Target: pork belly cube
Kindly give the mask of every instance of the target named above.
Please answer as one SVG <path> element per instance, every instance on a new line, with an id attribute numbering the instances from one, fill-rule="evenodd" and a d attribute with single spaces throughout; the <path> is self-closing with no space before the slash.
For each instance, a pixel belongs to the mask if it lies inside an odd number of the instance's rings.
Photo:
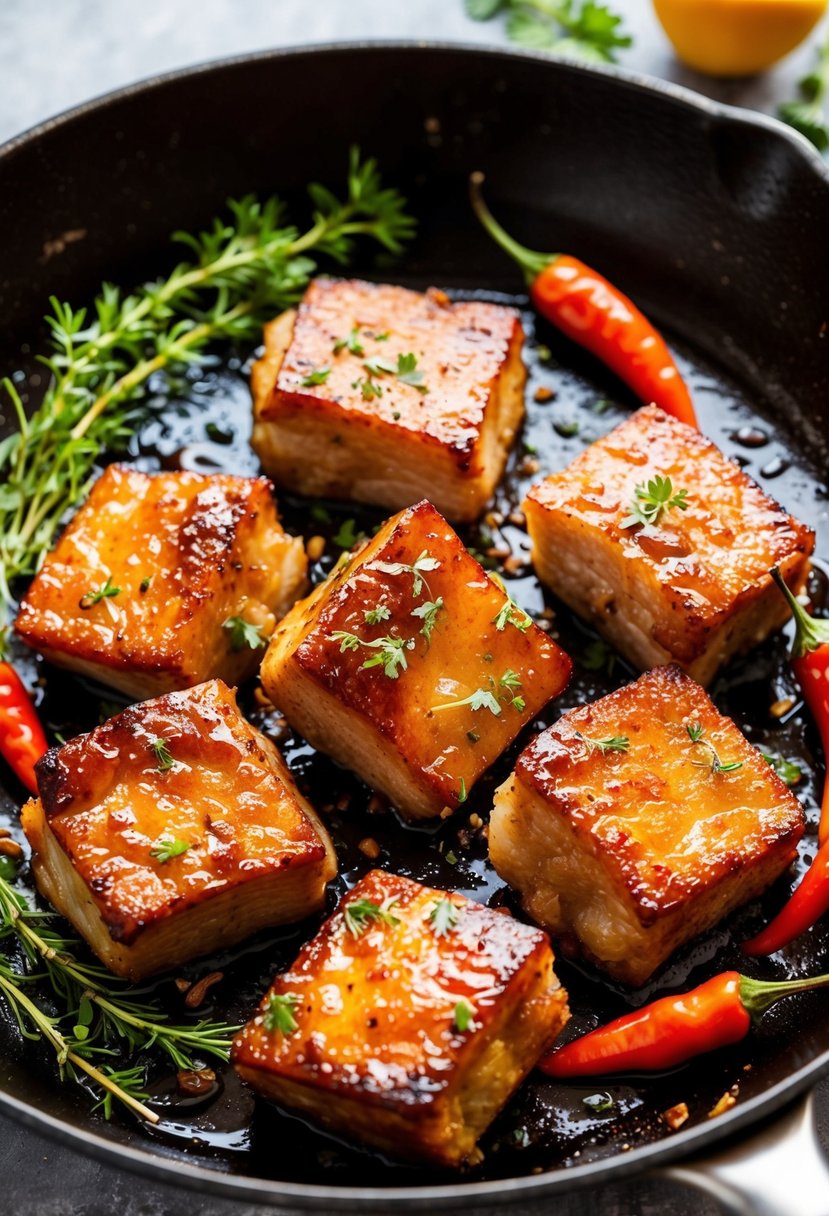
<path id="1" fill-rule="evenodd" d="M 94 678 L 136 698 L 186 688 L 215 676 L 236 684 L 254 673 L 276 621 L 305 589 L 306 559 L 302 541 L 286 534 L 281 528 L 268 479 L 178 472 L 149 475 L 124 466 L 109 465 L 43 565 L 22 602 L 15 627 L 21 637 L 53 663 Z"/>
<path id="2" fill-rule="evenodd" d="M 254 429 L 252 441 L 266 472 L 281 486 L 301 494 L 354 500 L 397 509 L 427 497 L 450 519 L 473 521 L 485 507 L 502 475 L 510 446 L 523 418 L 525 371 L 522 361 L 523 330 L 516 310 L 482 301 L 452 303 L 441 291 L 415 292 L 397 286 L 319 278 L 312 281 L 298 310 L 287 311 L 265 328 L 265 355 L 253 368 Z"/>
<path id="3" fill-rule="evenodd" d="M 620 653 L 641 670 L 674 661 L 705 685 L 731 657 L 752 648 L 785 623 L 789 611 L 768 573 L 776 564 L 796 592 L 803 588 L 815 535 L 777 504 L 702 434 L 651 405 L 642 409 L 584 451 L 568 467 L 534 486 L 524 504 L 537 574 L 568 606 L 592 623 Z M 685 492 L 680 504 L 664 509 L 652 523 L 630 525 L 632 511 L 637 488 L 658 477 L 670 479 L 670 498 Z"/>
<path id="4" fill-rule="evenodd" d="M 490 858 L 499 875 L 520 892 L 525 911 L 571 949 L 577 947 L 595 964 L 631 986 L 642 985 L 677 946 L 712 927 L 735 908 L 758 896 L 791 864 L 805 824 L 801 804 L 730 720 L 719 713 L 703 690 L 692 678 L 674 666 L 652 670 L 629 686 L 566 714 L 522 751 L 513 775 L 497 791 L 489 832 Z"/>
<path id="5" fill-rule="evenodd" d="M 133 706 L 101 726 L 49 752 L 36 766 L 40 795 L 23 808 L 22 823 L 33 851 L 32 864 L 39 891 L 72 923 L 105 965 L 117 974 L 137 980 L 241 941 L 262 927 L 294 922 L 322 908 L 326 884 L 336 873 L 336 858 L 329 838 L 309 803 L 300 795 L 277 749 L 239 714 L 233 691 L 220 681 L 214 681 Z"/>
<path id="6" fill-rule="evenodd" d="M 278 626 L 262 664 L 261 681 L 271 700 L 313 745 L 360 775 L 369 785 L 386 793 L 404 815 L 413 819 L 438 815 L 444 807 L 457 807 L 483 773 L 541 708 L 564 688 L 570 673 L 570 659 L 488 577 L 433 506 L 424 501 L 390 519 L 367 546 L 292 609 Z"/>
<path id="7" fill-rule="evenodd" d="M 232 1057 L 237 1070 L 258 1092 L 324 1127 L 400 1158 L 454 1167 L 475 1155 L 478 1138 L 568 1020 L 567 998 L 553 971 L 553 954 L 546 934 L 458 895 L 430 888 L 376 869 L 354 886 L 288 972 L 276 978 L 257 1013 L 234 1042 Z"/>

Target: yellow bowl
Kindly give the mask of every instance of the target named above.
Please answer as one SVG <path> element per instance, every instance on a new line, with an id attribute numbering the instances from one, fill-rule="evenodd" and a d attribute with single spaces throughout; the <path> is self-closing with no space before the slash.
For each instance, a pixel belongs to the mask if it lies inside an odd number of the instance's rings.
<path id="1" fill-rule="evenodd" d="M 653 0 L 656 13 L 679 58 L 692 69 L 714 76 L 747 76 L 763 71 L 794 49 L 810 32 L 827 9 L 828 0 Z"/>

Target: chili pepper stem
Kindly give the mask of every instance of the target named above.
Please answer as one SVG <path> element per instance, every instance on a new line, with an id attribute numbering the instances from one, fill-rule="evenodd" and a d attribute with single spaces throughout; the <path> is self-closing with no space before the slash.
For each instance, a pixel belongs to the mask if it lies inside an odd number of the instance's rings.
<path id="1" fill-rule="evenodd" d="M 759 1022 L 765 1012 L 780 999 L 793 994 L 798 991 L 810 991 L 829 986 L 829 975 L 825 975 L 797 980 L 781 981 L 763 981 L 740 975 L 740 999 L 755 1024 Z"/>
<path id="2" fill-rule="evenodd" d="M 470 174 L 469 185 L 470 200 L 473 210 L 484 228 L 500 247 L 515 260 L 523 270 L 528 285 L 532 285 L 535 278 L 560 255 L 533 251 L 522 245 L 512 238 L 494 218 L 482 196 L 481 187 L 485 179 L 483 173 L 477 171 Z"/>
<path id="3" fill-rule="evenodd" d="M 791 608 L 796 627 L 796 632 L 792 647 L 792 658 L 802 658 L 820 647 L 829 644 L 829 621 L 817 620 L 809 615 L 791 591 L 782 576 L 778 567 L 774 567 L 770 573 Z"/>

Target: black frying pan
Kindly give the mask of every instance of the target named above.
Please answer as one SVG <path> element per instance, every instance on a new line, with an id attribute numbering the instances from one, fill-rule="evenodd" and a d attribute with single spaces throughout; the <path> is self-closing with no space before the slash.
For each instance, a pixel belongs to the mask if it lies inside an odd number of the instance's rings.
<path id="1" fill-rule="evenodd" d="M 6 371 L 28 365 L 49 293 L 82 302 L 104 278 L 143 279 L 169 263 L 168 233 L 204 223 L 232 193 L 277 191 L 294 199 L 311 178 L 339 185 L 348 144 L 358 141 L 408 195 L 422 225 L 416 246 L 397 267 L 361 266 L 360 270 L 415 285 L 513 294 L 519 277 L 471 220 L 464 187 L 470 168 L 485 169 L 493 208 L 529 246 L 570 250 L 598 266 L 666 326 L 692 382 L 704 429 L 791 509 L 819 528 L 819 553 L 829 557 L 826 474 L 829 451 L 829 174 L 805 143 L 772 121 L 723 108 L 680 90 L 524 55 L 452 47 L 372 46 L 274 53 L 176 74 L 104 99 L 36 130 L 0 150 L 0 363 Z M 161 1131 L 149 1133 L 120 1116 L 106 1124 L 75 1089 L 56 1085 L 50 1059 L 23 1044 L 0 1012 L 0 1103 L 19 1118 L 89 1153 L 190 1187 L 321 1211 L 512 1204 L 707 1153 L 689 1177 L 716 1190 L 725 1174 L 709 1160 L 726 1139 L 777 1113 L 829 1070 L 829 1023 L 825 999 L 816 993 L 778 1008 L 745 1044 L 658 1079 L 577 1088 L 531 1079 L 486 1135 L 484 1166 L 453 1176 L 400 1167 L 334 1142 L 250 1098 L 228 1074 L 221 1097 L 204 1111 L 164 1106 Z M 281 740 L 299 780 L 319 802 L 350 794 L 350 809 L 332 816 L 343 868 L 339 891 L 368 864 L 354 845 L 366 833 L 377 837 L 390 868 L 497 903 L 511 898 L 487 868 L 481 836 L 458 841 L 459 819 L 433 832 L 403 830 L 392 817 L 366 816 L 367 791 L 290 735 Z M 130 457 L 147 466 L 255 469 L 246 441 L 247 397 L 243 373 L 230 365 L 192 385 L 188 410 L 168 409 L 133 445 Z M 530 346 L 531 381 L 556 387 L 554 406 L 532 407 L 528 433 L 544 467 L 559 467 L 635 404 L 602 370 L 540 325 L 533 341 L 549 345 L 553 360 L 542 364 Z M 813 820 L 822 764 L 816 734 L 799 710 L 778 722 L 766 712 L 770 701 L 795 691 L 785 663 L 785 638 L 776 638 L 718 680 L 713 695 L 755 741 L 801 759 L 812 774 L 799 789 Z M 725 967 L 744 965 L 736 944 L 779 906 L 790 888 L 785 878 L 765 899 L 682 952 L 644 993 L 628 994 L 567 961 L 559 965 L 579 1026 L 587 1027 L 659 992 L 680 990 Z M 238 958 L 218 960 L 227 973 L 209 1013 L 236 1021 L 247 1016 L 271 973 L 291 958 L 309 925 L 256 940 Z M 790 1209 L 774 1195 L 789 1171 L 779 1164 L 763 1181 L 768 1211 L 822 1211 L 827 1182 L 802 1111 L 774 1127 L 764 1147 L 798 1133 L 800 1192 Z M 101 692 L 43 671 L 43 717 L 68 733 L 96 723 Z M 775 960 L 750 965 L 757 975 L 806 974 L 829 968 L 829 929 L 817 929 Z M 626 681 L 631 673 L 590 671 L 581 663 L 572 687 L 547 716 Z M 562 612 L 561 642 L 578 659 L 589 653 L 590 633 Z M 507 511 L 531 480 L 518 454 L 498 500 Z M 684 1099 L 692 1114 L 682 1131 L 669 1134 L 659 1112 Z M 230 447 L 205 441 L 204 423 L 219 417 L 236 438 Z M 529 609 L 541 607 L 541 593 L 530 576 L 510 588 Z M 604 1087 L 615 1101 L 610 1113 L 592 1115 L 581 1099 Z M 738 1104 L 716 1120 L 705 1117 L 718 1098 L 738 1083 Z M 284 502 L 289 527 L 308 527 L 301 502 Z M 560 437 L 551 424 L 567 417 L 580 420 L 580 437 Z M 21 791 L 9 788 L 0 815 L 13 823 Z M 169 1078 L 152 1079 L 160 1104 L 169 1097 Z M 85 234 L 55 254 L 55 241 L 69 231 Z M 812 590 L 826 604 L 826 579 L 818 568 Z M 468 807 L 486 812 L 491 781 Z M 801 864 L 815 852 L 812 833 L 803 846 Z M 513 749 L 492 780 L 508 771 Z M 160 991 L 176 1007 L 171 983 Z"/>

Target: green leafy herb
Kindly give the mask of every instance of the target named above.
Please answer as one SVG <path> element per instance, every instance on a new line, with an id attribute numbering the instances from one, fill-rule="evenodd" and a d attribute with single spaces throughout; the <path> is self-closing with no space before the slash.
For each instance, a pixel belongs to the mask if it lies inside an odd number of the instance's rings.
<path id="1" fill-rule="evenodd" d="M 444 610 L 444 601 L 442 596 L 438 596 L 436 600 L 425 601 L 412 610 L 411 616 L 422 619 L 423 623 L 420 631 L 428 645 L 431 641 L 431 637 L 440 613 Z"/>
<path id="2" fill-rule="evenodd" d="M 373 336 L 376 341 L 380 342 L 384 342 L 388 340 L 390 336 L 390 331 L 385 331 L 383 332 L 374 334 Z"/>
<path id="3" fill-rule="evenodd" d="M 703 728 L 699 722 L 686 725 L 686 730 L 692 745 L 699 745 L 707 752 L 710 758 L 706 761 L 691 761 L 695 766 L 709 769 L 714 774 L 735 772 L 743 767 L 743 762 L 723 762 L 712 743 L 703 737 Z"/>
<path id="4" fill-rule="evenodd" d="M 367 899 L 363 898 L 344 905 L 344 919 L 347 930 L 355 937 L 359 937 L 372 923 L 377 922 L 393 926 L 400 924 L 399 919 L 392 914 L 390 910 L 396 903 L 396 899 L 385 900 L 381 906 Z"/>
<path id="5" fill-rule="evenodd" d="M 324 384 L 327 380 L 331 371 L 331 367 L 323 367 L 310 371 L 300 382 L 301 387 L 310 387 Z"/>
<path id="6" fill-rule="evenodd" d="M 763 757 L 787 786 L 792 787 L 798 784 L 802 779 L 802 769 L 796 764 L 788 760 L 779 754 L 775 755 L 761 751 Z"/>
<path id="7" fill-rule="evenodd" d="M 360 391 L 361 395 L 364 400 L 369 400 L 382 397 L 383 393 L 382 386 L 377 383 L 371 376 L 364 378 L 359 378 L 350 384 L 352 388 Z"/>
<path id="8" fill-rule="evenodd" d="M 437 705 L 432 707 L 432 712 L 439 712 L 468 706 L 475 712 L 483 708 L 487 709 L 495 716 L 499 716 L 501 712 L 501 706 L 491 688 L 478 688 L 465 698 Z M 490 684 L 494 687 L 494 682 L 490 680 Z"/>
<path id="9" fill-rule="evenodd" d="M 423 382 L 423 372 L 417 369 L 417 359 L 414 353 L 398 354 L 396 373 L 397 377 L 400 382 L 417 389 L 422 395 L 429 391 L 427 386 Z"/>
<path id="10" fill-rule="evenodd" d="M 376 640 L 362 643 L 364 647 L 377 649 L 378 653 L 363 662 L 362 669 L 368 669 L 382 665 L 384 674 L 391 679 L 397 679 L 401 670 L 407 670 L 408 664 L 406 656 L 406 651 L 413 648 L 413 640 L 390 636 L 387 636 Z"/>
<path id="11" fill-rule="evenodd" d="M 475 1012 L 474 1006 L 467 999 L 463 998 L 455 1005 L 454 1016 L 454 1027 L 458 1032 L 463 1033 L 470 1029 L 473 1025 L 473 1020 Z"/>
<path id="12" fill-rule="evenodd" d="M 374 608 L 364 612 L 364 619 L 367 624 L 374 625 L 386 620 L 391 616 L 390 608 L 384 605 L 379 605 Z"/>
<path id="13" fill-rule="evenodd" d="M 590 671 L 602 671 L 609 676 L 613 674 L 617 661 L 617 655 L 608 644 L 601 639 L 595 639 L 588 644 L 580 660 L 581 666 Z"/>
<path id="14" fill-rule="evenodd" d="M 628 752 L 630 745 L 629 738 L 624 736 L 607 737 L 603 739 L 595 739 L 576 732 L 577 735 L 587 747 L 587 754 L 589 755 L 598 750 L 602 756 L 610 752 Z"/>
<path id="15" fill-rule="evenodd" d="M 113 1101 L 121 1102 L 147 1121 L 158 1122 L 158 1116 L 144 1105 L 144 1067 L 127 1060 L 151 1050 L 166 1054 L 177 1070 L 198 1068 L 197 1059 L 209 1055 L 226 1061 L 236 1027 L 204 1020 L 179 1025 L 172 1023 L 157 1003 L 141 990 L 135 991 L 100 966 L 82 961 L 76 955 L 85 945 L 76 937 L 62 935 L 51 928 L 51 915 L 32 908 L 21 893 L 0 877 L 0 940 L 16 938 L 22 950 L 20 966 L 13 965 L 11 954 L 0 954 L 0 994 L 26 1037 L 44 1040 L 55 1052 L 61 1076 L 79 1082 L 83 1073 L 98 1089 L 104 1114 L 110 1116 Z M 51 989 L 50 1012 L 41 1007 L 31 986 L 37 981 Z M 106 1063 L 95 1064 L 93 1060 L 117 1055 L 126 1065 L 118 1071 Z M 73 1027 L 70 1034 L 61 1026 Z"/>
<path id="16" fill-rule="evenodd" d="M 171 837 L 161 837 L 150 851 L 150 856 L 162 864 L 166 863 L 173 859 L 186 853 L 191 847 L 190 843 Z"/>
<path id="17" fill-rule="evenodd" d="M 246 646 L 253 650 L 261 649 L 267 645 L 267 640 L 262 636 L 261 626 L 247 622 L 241 616 L 233 616 L 224 620 L 222 627 L 229 632 L 231 650 L 235 652 L 241 650 Z"/>
<path id="18" fill-rule="evenodd" d="M 333 543 L 343 549 L 350 549 L 365 537 L 365 533 L 356 531 L 356 521 L 352 518 L 344 520 L 337 533 L 333 538 Z"/>
<path id="19" fill-rule="evenodd" d="M 458 803 L 461 804 L 466 803 L 468 796 L 465 780 L 462 776 L 459 783 Z"/>
<path id="20" fill-rule="evenodd" d="M 380 357 L 376 357 L 365 360 L 364 364 L 364 368 L 369 372 L 370 376 L 381 376 L 387 374 L 394 374 L 396 370 L 396 365 Z"/>
<path id="21" fill-rule="evenodd" d="M 347 349 L 351 354 L 360 357 L 364 355 L 364 348 L 359 340 L 360 326 L 354 326 L 349 333 L 348 337 L 337 340 L 334 345 L 333 350 L 335 354 L 339 354 L 343 349 Z"/>
<path id="22" fill-rule="evenodd" d="M 675 492 L 670 478 L 657 475 L 651 480 L 636 486 L 630 512 L 620 524 L 623 529 L 643 524 L 648 525 L 657 525 L 665 512 L 671 509 L 686 510 L 689 504 L 687 500 L 687 491 L 683 489 Z"/>
<path id="23" fill-rule="evenodd" d="M 83 610 L 88 610 L 102 601 L 107 598 L 113 598 L 117 596 L 121 593 L 121 588 L 112 585 L 111 578 L 109 575 L 105 582 L 96 590 L 85 593 L 79 600 L 79 607 Z M 0 465 L 2 465 L 2 460 L 0 460 Z"/>
<path id="24" fill-rule="evenodd" d="M 263 1016 L 263 1025 L 266 1031 L 271 1034 L 278 1033 L 282 1035 L 288 1035 L 294 1033 L 299 1028 L 293 1012 L 301 1002 L 301 998 L 297 994 L 289 993 L 281 994 L 270 992 Z"/>
<path id="25" fill-rule="evenodd" d="M 806 137 L 823 153 L 829 148 L 829 114 L 826 109 L 829 98 L 829 38 L 819 47 L 817 67 L 799 81 L 800 99 L 782 104 L 778 111 L 779 117 Z"/>
<path id="26" fill-rule="evenodd" d="M 361 639 L 356 635 L 350 632 L 344 631 L 335 631 L 328 636 L 328 640 L 340 643 L 340 654 L 358 650 L 362 644 Z"/>
<path id="27" fill-rule="evenodd" d="M 453 901 L 448 898 L 443 898 L 435 903 L 429 915 L 429 919 L 433 928 L 434 936 L 441 937 L 446 935 L 457 925 L 459 918 L 459 911 Z"/>
<path id="28" fill-rule="evenodd" d="M 486 21 L 504 13 L 507 19 L 506 29 L 508 37 L 519 44 L 545 50 L 565 57 L 600 63 L 616 63 L 616 51 L 629 47 L 633 40 L 621 30 L 622 19 L 606 6 L 593 0 L 465 0 L 466 13 L 475 20 Z"/>
<path id="29" fill-rule="evenodd" d="M 440 561 L 430 556 L 427 550 L 423 550 L 413 563 L 409 564 L 397 562 L 393 563 L 376 561 L 371 563 L 372 568 L 391 575 L 408 574 L 412 575 L 412 593 L 416 598 L 421 594 L 424 584 L 431 597 L 431 590 L 427 581 L 424 576 L 424 572 L 432 572 L 440 568 Z"/>
<path id="30" fill-rule="evenodd" d="M 156 766 L 159 772 L 164 772 L 169 771 L 173 767 L 175 762 L 165 739 L 157 738 L 151 742 L 150 746 L 156 761 Z"/>
<path id="31" fill-rule="evenodd" d="M 531 627 L 532 621 L 529 615 L 514 602 L 501 583 L 501 588 L 507 597 L 504 604 L 492 621 L 498 631 L 503 631 L 509 623 L 524 634 Z"/>
<path id="32" fill-rule="evenodd" d="M 614 1098 L 608 1093 L 604 1092 L 587 1096 L 582 1099 L 583 1105 L 595 1113 L 603 1113 L 612 1110 L 615 1105 Z"/>
<path id="33" fill-rule="evenodd" d="M 173 386 L 187 367 L 200 364 L 209 345 L 219 340 L 254 345 L 259 339 L 263 322 L 299 298 L 317 267 L 307 254 L 328 255 L 344 265 L 351 255 L 355 238 L 363 234 L 396 254 L 413 233 L 414 224 L 400 195 L 382 185 L 374 160 L 361 161 L 355 149 L 350 156 L 346 199 L 341 201 L 327 188 L 312 184 L 313 224 L 303 233 L 284 219 L 284 207 L 275 199 L 263 201 L 251 196 L 229 203 L 229 219 L 219 219 L 201 235 L 176 234 L 175 240 L 188 247 L 190 259 L 179 262 L 167 277 L 127 292 L 106 283 L 88 311 L 53 299 L 49 318 L 51 353 L 43 360 L 52 376 L 41 405 L 28 417 L 13 380 L 3 381 L 19 429 L 0 443 L 0 599 L 9 611 L 13 603 L 12 583 L 17 577 L 34 574 L 67 511 L 86 495 L 100 451 L 123 448 L 151 401 L 149 382 L 163 376 Z"/>
<path id="34" fill-rule="evenodd" d="M 331 516 L 329 510 L 319 503 L 311 503 L 309 510 L 309 514 L 312 521 L 324 525 L 331 523 Z"/>

